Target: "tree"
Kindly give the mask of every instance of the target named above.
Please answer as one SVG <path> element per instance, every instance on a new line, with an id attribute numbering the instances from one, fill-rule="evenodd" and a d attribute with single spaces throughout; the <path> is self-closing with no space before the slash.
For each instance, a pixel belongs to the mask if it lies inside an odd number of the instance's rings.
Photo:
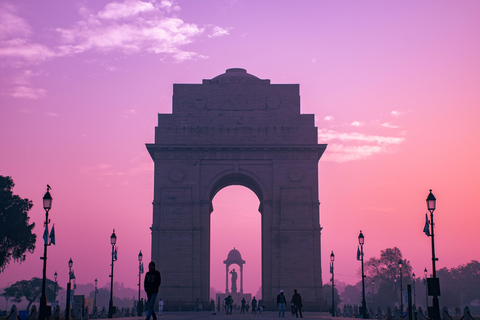
<path id="1" fill-rule="evenodd" d="M 42 279 L 35 277 L 30 280 L 23 280 L 19 281 L 8 287 L 4 289 L 4 293 L 2 295 L 7 299 L 11 299 L 15 302 L 20 303 L 23 297 L 29 302 L 27 308 L 28 310 L 34 302 L 39 301 L 42 291 Z M 58 294 L 58 291 L 62 289 L 60 286 L 53 281 L 46 279 L 46 292 L 47 300 L 52 301 L 54 297 L 54 292 Z"/>
<path id="2" fill-rule="evenodd" d="M 362 297 L 362 293 L 361 282 L 358 282 L 357 284 L 353 286 L 351 285 L 347 285 L 344 290 L 341 294 L 341 299 L 345 304 L 352 305 L 356 305 L 360 304 Z"/>
<path id="3" fill-rule="evenodd" d="M 10 176 L 0 176 L 0 271 L 1 273 L 13 258 L 13 262 L 21 262 L 25 260 L 26 256 L 25 251 L 33 253 L 35 248 L 36 235 L 32 233 L 35 223 L 29 224 L 29 218 L 27 214 L 33 205 L 31 200 L 23 199 L 17 195 L 13 195 L 12 190 L 15 184 Z"/>
<path id="4" fill-rule="evenodd" d="M 371 287 L 371 281 L 375 279 L 375 307 L 379 306 L 385 308 L 392 305 L 396 302 L 400 302 L 400 273 L 399 262 L 402 261 L 402 276 L 404 293 L 407 289 L 407 282 L 409 285 L 412 281 L 412 275 L 411 277 L 412 268 L 409 261 L 403 258 L 400 249 L 393 247 L 381 251 L 380 258 L 373 257 L 366 262 L 365 265 L 366 274 L 369 279 L 367 279 L 367 285 Z"/>
<path id="5" fill-rule="evenodd" d="M 480 263 L 473 259 L 471 262 L 451 269 L 443 268 L 437 271 L 437 276 L 440 280 L 441 294 L 441 304 L 448 307 L 459 307 L 463 308 L 464 306 L 469 304 L 474 300 L 480 298 Z"/>
<path id="6" fill-rule="evenodd" d="M 326 301 L 326 306 L 327 304 L 328 308 L 331 308 L 332 300 L 332 288 L 331 284 L 324 284 L 323 289 L 324 300 Z M 336 306 L 338 307 L 338 306 L 342 301 L 339 294 L 338 293 L 336 286 L 335 285 L 334 290 L 335 299 L 334 301 Z"/>

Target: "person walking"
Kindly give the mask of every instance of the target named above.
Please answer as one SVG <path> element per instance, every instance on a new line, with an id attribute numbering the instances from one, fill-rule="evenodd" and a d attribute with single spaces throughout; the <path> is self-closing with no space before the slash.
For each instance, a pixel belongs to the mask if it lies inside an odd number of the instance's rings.
<path id="1" fill-rule="evenodd" d="M 295 306 L 295 312 L 297 319 L 300 313 L 300 318 L 303 318 L 302 311 L 301 309 L 303 305 L 302 304 L 302 300 L 301 295 L 297 292 L 296 288 L 292 297 L 292 302 Z"/>
<path id="2" fill-rule="evenodd" d="M 246 302 L 245 298 L 242 298 L 241 303 L 241 309 L 240 313 L 245 313 L 246 303 Z"/>
<path id="3" fill-rule="evenodd" d="M 148 306 L 148 310 L 146 314 L 146 320 L 150 320 L 151 315 L 154 320 L 157 319 L 154 308 L 156 299 L 158 294 L 158 290 L 161 283 L 161 276 L 159 271 L 155 269 L 155 264 L 152 260 L 149 264 L 149 271 L 146 273 L 144 281 L 144 288 L 147 295 L 148 300 L 147 304 Z"/>
<path id="4" fill-rule="evenodd" d="M 252 310 L 252 312 L 255 316 L 257 309 L 257 301 L 255 297 L 254 296 L 251 302 Z"/>
<path id="5" fill-rule="evenodd" d="M 280 292 L 277 296 L 277 304 L 279 308 L 279 317 L 284 317 L 285 311 L 286 300 L 283 289 L 282 291 L 281 289 Z"/>

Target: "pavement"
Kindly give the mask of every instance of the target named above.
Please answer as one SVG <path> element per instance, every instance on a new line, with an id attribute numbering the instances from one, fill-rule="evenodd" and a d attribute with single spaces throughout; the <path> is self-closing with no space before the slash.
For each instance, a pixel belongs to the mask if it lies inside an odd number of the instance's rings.
<path id="1" fill-rule="evenodd" d="M 200 311 L 198 312 L 191 311 L 191 312 L 186 311 L 184 312 L 163 312 L 161 316 L 157 316 L 158 320 L 172 319 L 173 320 L 207 319 L 224 320 L 253 320 L 272 319 L 291 320 L 298 319 L 294 316 L 292 316 L 290 312 L 285 312 L 285 318 L 278 318 L 278 312 L 274 311 L 265 311 L 260 315 L 254 315 L 250 313 L 242 314 L 234 312 L 232 315 L 227 315 L 223 312 Z M 348 319 L 352 320 L 352 318 L 332 317 L 328 312 L 303 312 L 303 318 L 308 319 L 343 320 Z M 145 320 L 145 317 L 130 317 L 128 318 L 119 318 L 114 320 Z"/>

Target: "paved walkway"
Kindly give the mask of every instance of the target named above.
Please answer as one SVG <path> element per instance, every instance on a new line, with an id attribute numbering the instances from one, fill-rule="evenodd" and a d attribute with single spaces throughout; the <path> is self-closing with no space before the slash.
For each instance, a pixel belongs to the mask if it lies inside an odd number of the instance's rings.
<path id="1" fill-rule="evenodd" d="M 292 320 L 297 319 L 288 312 L 285 313 L 285 318 L 278 318 L 278 312 L 268 311 L 264 312 L 260 315 L 234 313 L 231 315 L 227 315 L 224 313 L 203 311 L 197 312 L 163 312 L 162 316 L 157 316 L 158 320 L 165 320 L 169 319 L 176 320 L 205 319 L 212 319 L 221 320 L 225 319 L 232 320 L 252 320 L 273 319 Z M 347 319 L 352 320 L 352 318 L 345 318 L 339 317 L 333 318 L 328 312 L 304 312 L 302 316 L 306 319 L 344 320 Z M 134 320 L 145 320 L 145 317 L 131 317 L 127 318 L 119 318 L 114 320 L 125 320 L 129 319 Z"/>

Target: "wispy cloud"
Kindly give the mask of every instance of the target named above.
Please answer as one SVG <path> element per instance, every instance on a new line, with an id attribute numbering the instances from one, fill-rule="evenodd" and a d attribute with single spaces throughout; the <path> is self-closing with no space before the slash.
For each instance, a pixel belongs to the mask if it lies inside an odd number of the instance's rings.
<path id="1" fill-rule="evenodd" d="M 7 64 L 16 67 L 24 65 L 26 63 L 37 64 L 41 62 L 45 61 L 58 55 L 46 46 L 38 43 L 33 43 L 27 39 L 14 38 L 16 39 L 1 41 L 0 44 L 0 57 L 7 60 L 1 63 L 3 66 Z"/>
<path id="2" fill-rule="evenodd" d="M 4 4 L 0 4 L 0 40 L 12 38 L 23 37 L 29 36 L 32 32 L 32 30 L 28 23 L 21 17 L 17 16 L 15 7 L 10 4 L 2 3 Z"/>
<path id="3" fill-rule="evenodd" d="M 222 36 L 229 35 L 229 28 L 224 28 L 217 26 L 213 26 L 211 34 L 210 33 L 208 37 L 212 38 L 214 37 L 218 37 Z"/>
<path id="4" fill-rule="evenodd" d="M 400 127 L 389 122 L 386 122 L 381 125 L 384 127 L 390 128 L 397 129 L 395 128 L 400 128 Z"/>
<path id="5" fill-rule="evenodd" d="M 11 96 L 18 98 L 36 99 L 41 98 L 46 96 L 46 90 L 37 88 L 38 89 L 25 86 L 16 86 L 18 87 L 14 87 L 12 91 Z"/>
<path id="6" fill-rule="evenodd" d="M 356 132 L 341 132 L 325 129 L 320 129 L 318 135 L 320 143 L 328 143 L 328 147 L 323 159 L 327 161 L 342 162 L 357 160 L 377 154 L 391 152 L 395 147 L 404 142 L 405 138 L 403 137 L 398 137 L 374 135 L 368 135 Z"/>
<path id="7" fill-rule="evenodd" d="M 106 5 L 104 9 L 98 13 L 98 17 L 105 19 L 118 19 L 131 17 L 136 15 L 140 13 L 147 12 L 155 10 L 154 6 L 150 3 L 141 1 L 135 1 L 129 0 L 131 1 L 126 1 L 122 3 L 117 2 L 113 2 Z"/>
<path id="8" fill-rule="evenodd" d="M 118 52 L 125 54 L 132 54 L 141 52 L 160 55 L 171 58 L 178 62 L 206 57 L 200 53 L 183 50 L 183 46 L 192 43 L 200 36 L 213 37 L 225 36 L 229 34 L 229 28 L 211 25 L 203 27 L 193 23 L 189 23 L 174 15 L 181 8 L 173 1 L 164 0 L 159 2 L 135 0 L 126 0 L 107 3 L 102 9 L 95 12 L 86 7 L 80 8 L 81 19 L 69 27 L 56 28 L 53 34 L 49 34 L 49 39 L 57 43 L 49 44 L 34 42 L 34 32 L 27 20 L 23 19 L 16 11 L 14 5 L 0 5 L 0 58 L 7 58 L 9 65 L 18 66 L 26 64 L 39 63 L 56 57 L 77 55 L 88 51 L 105 53 Z"/>
<path id="9" fill-rule="evenodd" d="M 131 109 L 127 110 L 124 110 L 120 116 L 123 118 L 128 118 L 132 116 L 136 116 L 137 114 L 137 110 L 135 109 Z"/>
<path id="10" fill-rule="evenodd" d="M 324 120 L 327 121 L 333 121 L 334 119 L 334 117 L 329 115 L 330 116 L 325 116 Z"/>
<path id="11" fill-rule="evenodd" d="M 350 125 L 352 126 L 359 127 L 363 125 L 364 124 L 358 121 L 353 121 Z"/>
<path id="12" fill-rule="evenodd" d="M 404 114 L 403 112 L 395 110 L 393 110 L 392 112 L 391 110 L 391 115 L 395 117 L 398 117 Z"/>

